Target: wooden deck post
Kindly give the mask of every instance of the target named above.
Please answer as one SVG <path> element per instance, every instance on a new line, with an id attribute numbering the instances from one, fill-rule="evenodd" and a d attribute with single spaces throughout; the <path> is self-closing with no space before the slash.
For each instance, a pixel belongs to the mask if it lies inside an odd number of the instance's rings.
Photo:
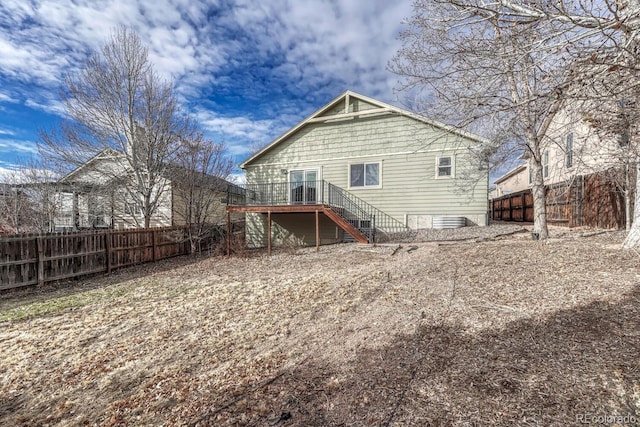
<path id="1" fill-rule="evenodd" d="M 272 228 L 271 211 L 267 211 L 267 216 L 268 228 L 267 226 L 268 234 L 268 256 L 271 256 L 272 244 L 272 236 L 271 238 Z"/>
<path id="2" fill-rule="evenodd" d="M 319 252 L 320 239 L 319 230 L 319 212 L 317 209 L 315 212 L 315 221 L 316 241 L 316 251 Z"/>

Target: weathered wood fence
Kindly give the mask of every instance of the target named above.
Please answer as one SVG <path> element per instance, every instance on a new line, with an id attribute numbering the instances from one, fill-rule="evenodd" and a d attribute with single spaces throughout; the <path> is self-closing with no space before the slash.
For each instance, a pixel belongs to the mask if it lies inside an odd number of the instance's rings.
<path id="1" fill-rule="evenodd" d="M 115 269 L 142 263 L 153 262 L 171 257 L 192 253 L 192 248 L 187 227 L 168 227 L 163 228 L 108 230 L 97 231 L 16 235 L 0 236 L 0 290 L 54 281 L 98 273 L 109 273 Z M 199 240 L 197 249 L 202 251 L 211 249 L 219 242 L 224 240 L 225 227 L 212 229 L 211 235 Z"/>
<path id="2" fill-rule="evenodd" d="M 618 229 L 625 227 L 625 209 L 623 196 L 610 177 L 597 174 L 578 176 L 570 181 L 551 185 L 546 187 L 547 196 L 546 201 L 547 219 L 549 223 L 574 227 L 583 226 L 599 228 Z M 490 216 L 492 220 L 527 222 L 533 222 L 534 216 L 532 191 L 528 189 L 518 192 L 502 196 L 491 200 L 489 204 Z"/>
<path id="3" fill-rule="evenodd" d="M 520 192 L 510 194 L 490 200 L 490 205 L 491 219 L 505 221 L 533 222 L 534 218 L 533 203 L 533 197 L 530 190 L 525 190 Z"/>

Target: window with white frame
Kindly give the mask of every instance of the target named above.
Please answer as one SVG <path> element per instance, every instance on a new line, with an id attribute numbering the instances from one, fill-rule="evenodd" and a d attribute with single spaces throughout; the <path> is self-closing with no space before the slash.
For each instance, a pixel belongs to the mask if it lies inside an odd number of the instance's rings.
<path id="1" fill-rule="evenodd" d="M 549 153 L 550 152 L 546 151 L 543 154 L 542 162 L 543 172 L 543 177 L 546 178 L 549 176 Z"/>
<path id="2" fill-rule="evenodd" d="M 448 178 L 453 177 L 454 173 L 454 160 L 452 156 L 445 156 L 436 158 L 436 178 Z"/>
<path id="3" fill-rule="evenodd" d="M 380 162 L 373 162 L 371 163 L 355 163 L 349 165 L 349 184 L 351 188 L 364 187 L 380 187 L 381 177 Z"/>
<path id="4" fill-rule="evenodd" d="M 137 216 L 142 214 L 142 209 L 139 203 L 135 202 L 125 202 L 124 207 L 125 214 L 128 215 Z"/>
<path id="5" fill-rule="evenodd" d="M 567 169 L 571 168 L 573 165 L 573 132 L 569 132 L 566 137 L 565 148 L 565 165 Z"/>

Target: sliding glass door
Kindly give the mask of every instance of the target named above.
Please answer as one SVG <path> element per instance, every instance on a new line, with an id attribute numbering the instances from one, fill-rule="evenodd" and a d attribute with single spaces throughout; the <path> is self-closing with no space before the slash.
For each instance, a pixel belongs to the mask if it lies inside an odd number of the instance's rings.
<path id="1" fill-rule="evenodd" d="M 317 195 L 318 179 L 318 170 L 292 170 L 290 173 L 290 204 L 314 204 L 318 203 Z"/>

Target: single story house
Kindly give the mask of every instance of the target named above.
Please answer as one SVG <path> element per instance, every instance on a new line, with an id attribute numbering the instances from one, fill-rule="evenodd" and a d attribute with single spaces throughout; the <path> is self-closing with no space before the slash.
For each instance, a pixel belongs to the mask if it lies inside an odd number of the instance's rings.
<path id="1" fill-rule="evenodd" d="M 276 244 L 316 245 L 340 242 L 352 238 L 360 242 L 380 241 L 393 234 L 451 223 L 459 225 L 487 225 L 488 167 L 481 153 L 487 141 L 478 136 L 351 91 L 345 91 L 239 165 L 246 172 L 246 203 L 227 206 L 227 212 L 246 212 L 247 244 L 252 247 L 270 246 L 273 240 Z"/>

